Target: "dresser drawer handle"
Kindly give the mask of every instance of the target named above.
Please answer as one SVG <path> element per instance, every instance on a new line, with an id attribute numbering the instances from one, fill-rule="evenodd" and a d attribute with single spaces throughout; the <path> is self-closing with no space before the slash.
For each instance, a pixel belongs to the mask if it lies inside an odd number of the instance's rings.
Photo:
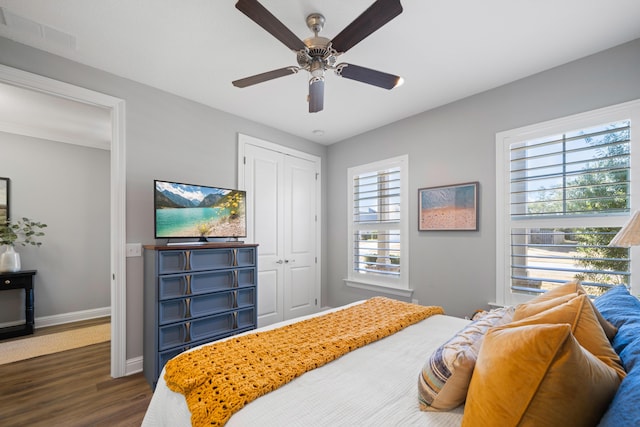
<path id="1" fill-rule="evenodd" d="M 187 298 L 184 300 L 185 304 L 185 318 L 190 318 L 191 316 L 191 298 Z"/>
<path id="2" fill-rule="evenodd" d="M 5 285 L 9 285 L 11 284 L 11 280 L 10 279 L 6 279 L 4 282 Z"/>
<path id="3" fill-rule="evenodd" d="M 187 322 L 184 324 L 185 328 L 185 338 L 184 342 L 191 342 L 191 322 Z"/>
<path id="4" fill-rule="evenodd" d="M 187 286 L 185 295 L 191 295 L 192 293 L 191 282 L 192 276 L 190 275 L 186 275 L 186 282 Z"/>
<path id="5" fill-rule="evenodd" d="M 187 271 L 191 270 L 191 251 L 187 250 L 188 251 L 184 251 L 184 255 L 185 261 L 184 270 Z"/>

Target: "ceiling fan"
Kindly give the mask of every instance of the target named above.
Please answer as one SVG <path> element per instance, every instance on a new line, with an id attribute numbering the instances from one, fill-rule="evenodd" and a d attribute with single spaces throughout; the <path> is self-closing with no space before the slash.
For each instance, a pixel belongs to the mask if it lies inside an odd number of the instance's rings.
<path id="1" fill-rule="evenodd" d="M 338 57 L 400 14 L 403 10 L 399 0 L 377 0 L 357 18 L 332 39 L 318 36 L 325 23 L 325 17 L 318 13 L 310 14 L 306 19 L 307 26 L 315 35 L 302 41 L 262 5 L 256 0 L 239 0 L 235 7 L 296 53 L 298 65 L 281 68 L 233 81 L 234 86 L 241 88 L 296 73 L 301 70 L 307 70 L 310 74 L 308 100 L 310 113 L 322 111 L 324 102 L 324 72 L 332 68 L 338 76 L 384 88 L 389 90 L 402 83 L 402 78 L 398 76 L 347 63 L 336 63 Z"/>

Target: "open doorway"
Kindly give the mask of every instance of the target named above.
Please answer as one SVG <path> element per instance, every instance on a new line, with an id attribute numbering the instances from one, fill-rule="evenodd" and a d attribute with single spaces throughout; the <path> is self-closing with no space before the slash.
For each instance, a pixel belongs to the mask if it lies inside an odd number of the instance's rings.
<path id="1" fill-rule="evenodd" d="M 101 147 L 109 151 L 109 164 L 107 169 L 109 174 L 109 194 L 108 211 L 109 223 L 108 250 L 110 261 L 107 273 L 109 282 L 111 327 L 111 375 L 116 378 L 127 374 L 126 363 L 126 292 L 125 259 L 125 162 L 124 101 L 113 97 L 5 66 L 0 66 L 0 83 L 56 98 L 63 103 L 73 102 L 76 107 L 84 106 L 95 112 L 104 111 L 109 123 L 105 123 L 108 147 Z M 27 130 L 14 122 L 0 124 L 5 126 L 4 132 L 16 133 L 19 127 L 23 133 Z M 31 137 L 42 138 L 42 134 L 30 134 Z M 79 292 L 84 291 L 79 283 Z M 48 179 L 45 175 L 41 179 Z"/>

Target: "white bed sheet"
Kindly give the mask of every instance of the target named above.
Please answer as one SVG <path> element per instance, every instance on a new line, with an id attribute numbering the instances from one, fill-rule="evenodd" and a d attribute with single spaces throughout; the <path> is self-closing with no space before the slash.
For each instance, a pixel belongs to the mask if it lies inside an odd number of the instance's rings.
<path id="1" fill-rule="evenodd" d="M 418 375 L 426 360 L 433 351 L 466 325 L 468 320 L 442 315 L 435 315 L 383 339 L 351 352 L 332 362 L 306 373 L 287 384 L 250 403 L 231 417 L 226 425 L 230 427 L 263 426 L 403 426 L 415 425 L 432 426 L 459 426 L 462 418 L 463 407 L 447 412 L 424 412 L 419 410 L 417 392 Z M 169 390 L 164 381 L 164 368 L 142 424 L 143 427 L 190 427 L 190 413 L 183 395 Z M 272 329 L 301 319 L 266 326 L 260 330 Z"/>

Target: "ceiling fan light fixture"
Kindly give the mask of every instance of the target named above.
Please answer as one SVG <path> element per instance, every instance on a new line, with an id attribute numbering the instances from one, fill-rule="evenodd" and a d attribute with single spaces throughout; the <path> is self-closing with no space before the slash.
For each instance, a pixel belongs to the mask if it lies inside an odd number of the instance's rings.
<path id="1" fill-rule="evenodd" d="M 307 16 L 306 23 L 314 35 L 302 41 L 257 0 L 238 0 L 235 7 L 295 53 L 299 67 L 287 67 L 233 81 L 235 87 L 245 87 L 305 70 L 310 73 L 308 102 L 310 113 L 322 112 L 324 99 L 324 72 L 332 68 L 338 76 L 383 88 L 388 90 L 401 85 L 403 81 L 401 77 L 360 66 L 345 63 L 336 65 L 337 58 L 397 16 L 403 11 L 400 0 L 377 0 L 337 35 L 331 39 L 319 36 L 325 24 L 325 17 L 319 13 L 313 13 Z"/>
<path id="2" fill-rule="evenodd" d="M 323 78 L 325 69 L 324 64 L 322 60 L 318 58 L 314 58 L 311 63 L 310 66 L 309 71 L 312 77 L 315 78 Z"/>

